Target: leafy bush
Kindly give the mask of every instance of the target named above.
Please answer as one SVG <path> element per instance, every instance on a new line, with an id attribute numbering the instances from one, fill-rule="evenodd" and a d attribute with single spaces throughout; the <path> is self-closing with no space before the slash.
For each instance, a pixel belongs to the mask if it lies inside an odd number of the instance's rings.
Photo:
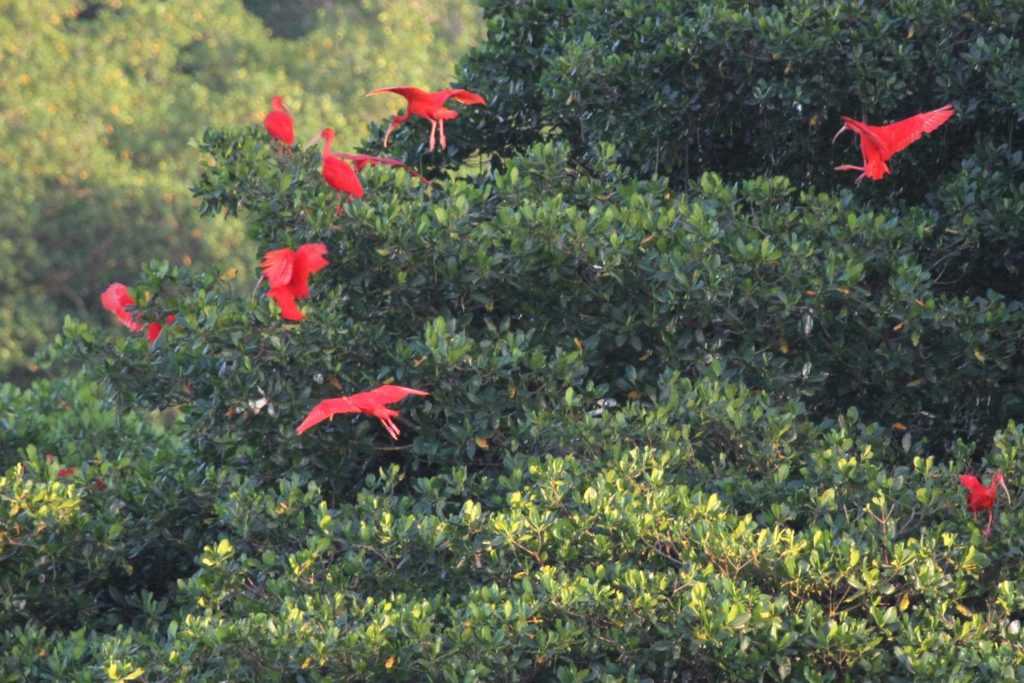
<path id="1" fill-rule="evenodd" d="M 484 3 L 489 39 L 463 59 L 463 84 L 491 94 L 492 105 L 471 115 L 478 123 L 474 140 L 483 150 L 516 151 L 547 137 L 567 140 L 578 159 L 595 153 L 600 142 L 614 143 L 625 166 L 642 177 L 657 172 L 676 181 L 714 171 L 731 179 L 769 173 L 829 188 L 848 187 L 852 177 L 831 171 L 833 164 L 860 156 L 847 145 L 830 150 L 829 141 L 845 114 L 880 124 L 953 101 L 959 114 L 926 152 L 905 154 L 899 161 L 900 188 L 882 187 L 874 196 L 930 186 L 924 181 L 938 173 L 954 173 L 960 159 L 970 156 L 979 140 L 1005 144 L 1021 132 L 1019 112 L 1024 96 L 1019 39 L 1020 7 L 1010 2 L 949 3 L 944 0 L 911 0 L 868 9 L 847 3 L 798 0 L 784 3 L 654 2 L 635 1 L 522 3 L 498 0 Z"/>
<path id="2" fill-rule="evenodd" d="M 31 358 L 58 331 L 65 313 L 106 322 L 109 318 L 98 306 L 98 293 L 113 280 L 127 280 L 148 260 L 156 257 L 203 267 L 231 261 L 247 275 L 246 261 L 236 257 L 244 242 L 238 224 L 199 218 L 183 188 L 195 173 L 196 153 L 187 143 L 202 127 L 261 121 L 272 95 L 282 94 L 295 113 L 298 134 L 307 138 L 329 123 L 350 140 L 364 134 L 365 122 L 389 110 L 390 104 L 361 96 L 369 89 L 399 82 L 444 82 L 453 60 L 479 37 L 477 10 L 464 0 L 433 2 L 418 13 L 405 11 L 406 3 L 385 1 L 370 9 L 356 7 L 311 14 L 315 29 L 295 40 L 272 39 L 258 18 L 248 13 L 239 0 L 215 0 L 197 8 L 193 3 L 145 1 L 12 0 L 0 24 L 0 53 L 13 67 L 0 87 L 7 114 L 0 121 L 0 180 L 8 189 L 0 231 L 0 377 L 24 380 L 38 370 Z"/>
<path id="3" fill-rule="evenodd" d="M 739 167 L 651 178 L 630 160 L 630 146 L 550 141 L 479 145 L 500 163 L 442 176 L 467 147 L 437 155 L 430 185 L 394 168 L 365 168 L 366 198 L 344 204 L 321 180 L 316 152 L 280 155 L 254 127 L 206 132 L 196 144 L 205 159 L 193 191 L 204 214 L 238 216 L 255 248 L 243 258 L 252 265 L 268 250 L 323 242 L 330 264 L 312 277 L 301 324 L 286 323 L 261 282 L 255 289 L 229 264 L 202 270 L 151 261 L 132 290 L 143 321 L 175 319 L 155 344 L 119 329 L 111 336 L 69 319 L 47 362 L 63 375 L 25 390 L 0 388 L 0 497 L 0 669 L 8 678 L 108 680 L 674 680 L 1013 680 L 1022 676 L 1024 589 L 1017 503 L 998 502 L 993 536 L 965 510 L 958 474 L 1003 472 L 1015 493 L 1021 477 L 1021 301 L 985 267 L 1015 272 L 1013 217 L 1019 159 L 995 145 L 980 150 L 993 164 L 964 163 L 886 207 L 882 187 L 821 193 L 795 175 L 762 176 Z M 598 9 L 584 3 L 551 21 L 557 3 L 536 4 L 491 15 L 493 51 L 513 32 L 524 40 L 519 75 L 535 84 L 558 81 L 536 57 Z M 340 415 L 297 437 L 294 430 L 317 401 L 393 382 L 431 392 L 398 404 L 401 437 L 393 441 L 372 417 Z M 781 9 L 718 6 L 685 16 L 707 19 L 706 54 L 729 54 L 730 39 L 772 29 Z M 629 0 L 609 12 L 609 28 L 658 36 L 670 19 L 662 5 L 629 24 Z M 876 26 L 885 12 L 837 10 L 845 25 Z M 544 112 L 499 101 L 492 108 L 512 122 Z M 467 113 L 465 146 L 480 120 Z M 618 49 L 601 38 L 593 50 Z"/>
<path id="4" fill-rule="evenodd" d="M 756 175 L 783 175 L 798 187 L 834 192 L 851 187 L 854 175 L 831 170 L 838 163 L 860 163 L 860 153 L 852 135 L 834 144 L 830 142 L 843 114 L 879 125 L 952 102 L 958 113 L 947 125 L 895 158 L 893 178 L 857 187 L 857 195 L 885 212 L 915 206 L 928 207 L 935 237 L 918 245 L 931 253 L 924 262 L 943 291 L 974 298 L 991 289 L 1015 299 L 1021 299 L 1019 249 L 1024 175 L 1014 143 L 1024 135 L 1020 105 L 1024 100 L 1024 58 L 1019 37 L 1022 15 L 1017 3 L 911 0 L 868 8 L 849 3 L 798 0 L 778 3 L 616 1 L 524 3 L 492 0 L 483 3 L 489 39 L 462 59 L 460 84 L 486 94 L 490 106 L 465 112 L 458 128 L 456 159 L 477 148 L 497 161 L 543 140 L 564 140 L 575 163 L 600 163 L 602 144 L 614 144 L 619 162 L 635 177 L 665 176 L 675 189 L 711 171 L 730 181 L 744 181 Z"/>

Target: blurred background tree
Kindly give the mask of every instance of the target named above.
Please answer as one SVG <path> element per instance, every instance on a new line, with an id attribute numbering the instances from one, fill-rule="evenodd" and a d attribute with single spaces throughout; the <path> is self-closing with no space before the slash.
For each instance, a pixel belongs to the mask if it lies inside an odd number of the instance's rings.
<path id="1" fill-rule="evenodd" d="M 450 80 L 453 62 L 482 36 L 479 10 L 468 0 L 408 3 L 397 0 L 345 3 L 322 0 L 291 2 L 219 0 L 203 3 L 143 0 L 12 0 L 0 20 L 0 57 L 7 66 L 0 79 L 4 110 L 0 120 L 0 179 L 6 188 L 5 209 L 0 218 L 0 377 L 23 382 L 36 370 L 30 357 L 58 330 L 64 314 L 104 321 L 97 295 L 111 280 L 132 281 L 142 264 L 153 258 L 188 264 L 250 262 L 241 225 L 234 221 L 199 216 L 186 190 L 201 157 L 187 142 L 205 127 L 223 128 L 260 122 L 272 95 L 282 94 L 295 115 L 298 139 L 306 140 L 327 124 L 338 130 L 342 150 L 364 135 L 367 123 L 388 113 L 395 103 L 361 96 L 370 88 L 403 83 L 440 87 Z"/>

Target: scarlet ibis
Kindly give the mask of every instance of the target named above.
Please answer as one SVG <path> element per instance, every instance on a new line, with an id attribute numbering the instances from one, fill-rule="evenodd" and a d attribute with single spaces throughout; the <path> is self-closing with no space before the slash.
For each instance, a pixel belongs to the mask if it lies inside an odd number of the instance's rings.
<path id="1" fill-rule="evenodd" d="M 100 296 L 103 307 L 115 315 L 119 321 L 131 331 L 136 332 L 142 330 L 142 325 L 134 320 L 133 315 L 125 309 L 129 306 L 133 306 L 137 303 L 131 295 L 127 286 L 118 282 L 114 282 L 105 289 Z"/>
<path id="2" fill-rule="evenodd" d="M 269 296 L 281 307 L 282 317 L 290 321 L 300 321 L 305 317 L 297 307 L 296 300 L 309 296 L 308 282 L 309 276 L 327 266 L 329 262 L 324 257 L 328 249 L 323 243 L 313 243 L 300 246 L 296 251 L 286 248 L 265 252 L 261 265 L 263 274 L 267 279 L 270 287 Z"/>
<path id="3" fill-rule="evenodd" d="M 338 414 L 345 413 L 360 413 L 370 415 L 379 419 L 391 437 L 397 441 L 400 431 L 391 418 L 399 415 L 399 411 L 385 407 L 388 404 L 396 402 L 409 395 L 426 396 L 429 392 L 391 384 L 380 386 L 372 390 L 338 398 L 326 399 L 318 403 L 296 429 L 296 434 L 300 435 L 313 426 Z"/>
<path id="4" fill-rule="evenodd" d="M 852 131 L 859 136 L 864 166 L 856 166 L 847 164 L 836 166 L 834 170 L 859 170 L 861 174 L 856 181 L 857 185 L 866 177 L 876 181 L 891 173 L 887 161 L 896 153 L 904 149 L 921 138 L 923 134 L 932 132 L 945 123 L 956 112 L 950 104 L 938 109 L 918 114 L 894 123 L 882 126 L 872 126 L 842 115 L 844 124 L 834 137 L 833 142 L 845 131 Z"/>
<path id="5" fill-rule="evenodd" d="M 267 114 L 264 119 L 264 124 L 265 128 L 271 137 L 289 146 L 293 144 L 294 140 L 294 124 L 291 116 L 284 104 L 282 96 L 274 96 L 271 101 L 271 105 L 272 111 Z"/>
<path id="6" fill-rule="evenodd" d="M 967 500 L 968 510 L 974 513 L 974 518 L 977 519 L 977 512 L 984 510 L 989 510 L 988 524 L 983 532 L 984 537 L 990 535 L 993 521 L 993 509 L 997 494 L 997 487 L 1001 487 L 1010 503 L 1011 498 L 1001 472 L 997 471 L 993 475 L 989 487 L 984 487 L 976 476 L 965 474 L 960 476 L 960 482 L 968 489 Z"/>
<path id="7" fill-rule="evenodd" d="M 136 320 L 138 313 L 133 314 L 128 311 L 127 307 L 136 305 L 136 301 L 131 295 L 127 286 L 118 282 L 114 282 L 105 289 L 101 296 L 101 303 L 103 307 L 115 315 L 123 325 L 133 332 L 140 332 L 144 325 Z M 151 322 L 146 326 L 147 336 L 151 345 L 159 338 L 163 325 L 158 322 Z M 172 313 L 165 320 L 165 324 L 172 324 L 176 318 Z"/>
<path id="8" fill-rule="evenodd" d="M 319 137 L 326 141 L 322 154 L 322 175 L 327 184 L 338 192 L 343 194 L 342 203 L 349 197 L 353 196 L 359 198 L 364 197 L 364 191 L 357 175 L 350 165 L 337 154 L 331 154 L 331 148 L 335 135 L 333 128 L 324 128 L 319 135 L 315 137 L 306 144 L 307 148 L 316 142 Z M 337 213 L 342 213 L 341 205 Z"/>
<path id="9" fill-rule="evenodd" d="M 434 151 L 436 132 L 440 129 L 440 145 L 442 149 L 446 148 L 446 140 L 443 121 L 457 118 L 457 112 L 444 106 L 449 98 L 468 105 L 487 105 L 482 95 L 463 89 L 447 89 L 432 93 L 412 86 L 396 86 L 372 90 L 366 93 L 367 96 L 385 93 L 399 94 L 407 100 L 407 113 L 393 117 L 384 138 L 384 145 L 386 149 L 390 134 L 413 115 L 421 116 L 431 122 L 431 129 L 428 146 L 430 151 Z"/>

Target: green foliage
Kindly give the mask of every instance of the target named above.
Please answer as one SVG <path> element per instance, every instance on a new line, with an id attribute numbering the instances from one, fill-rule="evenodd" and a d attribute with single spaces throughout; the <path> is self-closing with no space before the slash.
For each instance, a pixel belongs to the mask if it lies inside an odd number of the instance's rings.
<path id="1" fill-rule="evenodd" d="M 469 60 L 501 82 L 497 55 L 519 40 L 516 70 L 525 104 L 489 95 L 489 114 L 468 113 L 448 154 L 423 158 L 436 179 L 427 185 L 398 168 L 364 169 L 365 199 L 344 203 L 321 180 L 315 150 L 279 154 L 256 126 L 237 120 L 196 140 L 202 171 L 192 187 L 202 216 L 240 218 L 251 246 L 235 255 L 251 268 L 267 250 L 323 241 L 330 266 L 312 276 L 300 324 L 284 322 L 276 305 L 231 262 L 200 269 L 149 260 L 132 290 L 145 322 L 176 316 L 155 344 L 120 328 L 109 334 L 69 318 L 46 362 L 60 375 L 24 390 L 0 387 L 0 674 L 11 680 L 631 680 L 1014 680 L 1024 675 L 1020 510 L 1023 309 L 1014 284 L 999 283 L 996 272 L 1016 273 L 1015 228 L 1019 165 L 1009 141 L 978 146 L 973 159 L 953 161 L 984 119 L 968 108 L 935 167 L 901 167 L 901 184 L 819 192 L 761 142 L 719 172 L 651 175 L 631 158 L 637 150 L 553 128 L 536 133 L 567 138 L 533 144 L 524 122 L 543 114 L 570 58 L 612 69 L 599 55 L 658 55 L 658 46 L 585 37 L 601 12 L 596 2 L 488 8 L 492 42 Z M 682 10 L 686 31 L 699 33 L 700 68 L 726 61 L 700 85 L 717 104 L 722 82 L 758 84 L 755 67 L 775 61 L 733 50 L 771 34 L 823 45 L 778 18 L 839 21 L 830 42 L 885 55 L 889 11 L 796 4 L 768 8 L 717 4 Z M 340 415 L 297 437 L 295 428 L 318 401 L 390 382 L 430 391 L 396 404 L 401 435 L 396 441 L 369 415 Z M 958 475 L 971 471 L 987 481 L 995 469 L 1004 472 L 1014 500 L 997 503 L 993 536 L 966 510 Z M 658 37 L 681 26 L 667 6 L 635 7 L 627 0 L 607 10 L 607 33 Z M 932 31 L 914 12 L 966 18 L 959 6 L 901 4 L 917 33 Z M 700 125 L 741 125 L 745 94 Z M 441 173 L 475 145 L 498 162 Z M 588 120 L 613 121 L 628 111 L 605 111 L 593 97 Z M 395 139 L 400 152 L 421 132 L 411 122 Z M 882 203 L 887 186 L 911 188 L 893 204 Z M 882 99 L 902 107 L 904 92 L 895 83 Z M 978 62 L 985 79 L 1013 74 Z M 765 96 L 768 121 L 785 103 Z M 751 59 L 747 76 L 723 69 Z"/>
<path id="2" fill-rule="evenodd" d="M 187 142 L 206 125 L 214 127 L 261 121 L 272 95 L 282 94 L 295 114 L 297 135 L 304 141 L 327 124 L 336 128 L 343 141 L 362 136 L 367 121 L 388 112 L 393 104 L 361 96 L 367 90 L 400 82 L 444 82 L 456 57 L 479 36 L 475 11 L 465 0 L 435 2 L 408 13 L 405 2 L 380 2 L 311 14 L 316 26 L 297 40 L 269 38 L 267 29 L 236 0 L 202 3 L 147 0 L 88 2 L 77 0 L 13 0 L 0 21 L 0 59 L 11 66 L 0 86 L 6 112 L 0 122 L 0 178 L 7 190 L 0 227 L 0 375 L 23 379 L 35 369 L 30 355 L 56 332 L 65 313 L 109 322 L 109 315 L 99 310 L 98 294 L 113 280 L 129 281 L 152 257 L 200 265 L 229 262 L 251 272 L 246 260 L 236 257 L 245 242 L 236 223 L 199 217 L 183 188 L 194 174 L 198 156 Z"/>
<path id="3" fill-rule="evenodd" d="M 334 213 L 337 200 L 316 175 L 314 154 L 281 161 L 257 133 L 210 135 L 201 144 L 214 158 L 196 188 L 206 211 L 248 209 L 249 233 L 270 248 L 324 240 L 333 266 L 315 279 L 319 294 L 316 314 L 299 326 L 275 324 L 272 308 L 236 309 L 205 283 L 180 286 L 204 291 L 202 300 L 160 302 L 216 332 L 221 358 L 210 353 L 206 337 L 195 338 L 186 358 L 165 356 L 178 370 L 168 376 L 140 345 L 137 371 L 154 396 L 154 408 L 177 395 L 188 405 L 200 394 L 214 401 L 196 406 L 196 418 L 221 440 L 226 436 L 221 416 L 240 400 L 265 398 L 298 423 L 309 400 L 329 393 L 332 378 L 348 389 L 386 380 L 433 387 L 430 405 L 445 406 L 443 425 L 428 421 L 455 453 L 474 454 L 474 437 L 509 439 L 518 408 L 574 388 L 593 400 L 607 395 L 623 402 L 633 392 L 644 393 L 666 368 L 682 369 L 693 378 L 705 374 L 803 400 L 816 420 L 828 418 L 856 404 L 870 420 L 907 425 L 915 439 L 927 433 L 942 443 L 956 437 L 986 440 L 1021 409 L 1019 336 L 1024 317 L 1020 304 L 994 294 L 973 298 L 946 294 L 931 279 L 928 217 L 917 213 L 906 219 L 857 210 L 852 196 L 797 193 L 785 179 L 757 179 L 732 187 L 707 174 L 693 195 L 673 198 L 663 181 L 619 182 L 624 175 L 606 148 L 602 175 L 584 178 L 565 172 L 565 149 L 548 144 L 516 160 L 491 183 L 451 182 L 426 187 L 403 173 L 380 168 L 366 173 L 374 200 L 350 204 L 341 220 Z M 254 318 L 270 326 L 259 341 L 244 333 Z M 241 431 L 254 437 L 265 451 L 267 435 L 240 422 Z M 276 437 L 290 445 L 289 427 L 280 425 Z M 290 391 L 296 371 L 308 379 Z"/>
<path id="4" fill-rule="evenodd" d="M 657 172 L 678 180 L 714 171 L 733 178 L 768 172 L 829 187 L 847 187 L 852 177 L 832 172 L 830 160 L 858 160 L 858 153 L 845 144 L 830 152 L 829 141 L 844 114 L 879 124 L 954 101 L 959 115 L 925 154 L 907 154 L 897 168 L 903 187 L 920 187 L 929 176 L 953 173 L 979 140 L 1008 145 L 1019 125 L 1024 82 L 1020 77 L 1019 6 L 1010 2 L 949 2 L 945 0 L 909 0 L 871 9 L 849 3 L 796 0 L 784 3 L 692 2 L 567 2 L 521 3 L 498 0 L 484 3 L 489 40 L 465 58 L 463 80 L 492 94 L 493 105 L 478 114 L 480 143 L 485 150 L 513 150 L 548 136 L 568 140 L 577 156 L 592 154 L 600 142 L 613 142 L 625 164 L 642 176 Z"/>
<path id="5" fill-rule="evenodd" d="M 1024 134 L 1021 112 L 1024 89 L 1020 6 L 1013 2 L 911 0 L 870 7 L 850 3 L 795 0 L 779 3 L 619 0 L 615 2 L 518 2 L 490 0 L 484 3 L 489 39 L 463 59 L 460 82 L 487 95 L 489 107 L 466 112 L 458 128 L 459 158 L 475 148 L 497 160 L 545 139 L 566 141 L 575 163 L 600 163 L 601 145 L 612 142 L 622 165 L 637 177 L 664 176 L 677 189 L 711 171 L 731 181 L 744 181 L 755 175 L 784 175 L 800 188 L 814 187 L 833 192 L 853 186 L 854 175 L 831 170 L 840 163 L 861 163 L 860 151 L 853 134 L 831 144 L 842 114 L 879 125 L 952 102 L 956 118 L 892 160 L 894 176 L 857 187 L 857 194 L 880 207 L 916 205 L 933 208 L 936 244 L 922 243 L 942 269 L 932 273 L 944 290 L 967 296 L 983 296 L 988 288 L 1021 299 L 1019 250 L 1024 174 L 1017 149 Z"/>
<path id="6" fill-rule="evenodd" d="M 132 600 L 124 592 L 119 614 L 132 614 L 132 629 L 53 632 L 80 624 L 20 620 L 3 642 L 12 666 L 32 648 L 71 654 L 35 664 L 39 676 L 66 661 L 94 676 L 164 679 L 275 676 L 319 680 L 495 678 L 664 679 L 684 670 L 697 678 L 862 679 L 1015 677 L 1022 595 L 1016 509 L 999 506 L 996 535 L 985 539 L 964 508 L 956 477 L 1014 407 L 1020 307 L 997 296 L 966 300 L 937 291 L 920 261 L 929 226 L 923 220 L 854 211 L 851 197 L 796 192 L 785 179 L 757 179 L 731 186 L 708 174 L 692 194 L 672 196 L 664 180 L 632 181 L 605 148 L 598 174 L 573 170 L 563 146 L 540 145 L 488 181 L 454 180 L 427 185 L 394 168 L 366 170 L 367 197 L 335 213 L 337 198 L 318 178 L 316 153 L 279 157 L 256 129 L 206 135 L 199 145 L 210 158 L 195 190 L 206 213 L 237 212 L 262 250 L 324 240 L 331 264 L 313 277 L 301 324 L 284 323 L 263 289 L 241 288 L 230 271 L 204 273 L 152 263 L 135 291 L 146 319 L 178 313 L 155 346 L 123 332 L 115 343 L 69 322 L 60 345 L 104 374 L 114 403 L 145 410 L 175 408 L 182 464 L 155 457 L 167 518 L 149 519 L 192 550 L 173 564 L 174 589 L 154 591 L 155 566 L 134 566 Z M 400 402 L 402 438 L 393 443 L 373 418 L 340 416 L 297 438 L 293 429 L 317 401 L 389 381 L 430 390 L 430 396 Z M 984 470 L 1000 468 L 1016 487 L 1024 432 L 1011 422 L 995 438 Z M 99 533 L 101 520 L 78 513 L 68 529 L 39 510 L 61 562 L 74 567 L 82 543 L 68 547 L 66 536 Z M 143 473 L 122 483 L 126 502 L 153 488 Z M 14 486 L 8 496 L 61 510 L 36 490 Z M 11 556 L 18 573 L 34 561 Z M 128 533 L 126 553 L 142 541 Z M 76 607 L 87 615 L 99 598 Z"/>
<path id="7" fill-rule="evenodd" d="M 4 502 L 0 509 L 0 539 L 4 569 L 0 583 L 0 622 L 4 629 L 33 624 L 66 630 L 84 626 L 105 631 L 120 623 L 130 623 L 139 610 L 139 591 L 160 597 L 191 563 L 190 549 L 207 532 L 195 517 L 202 507 L 194 490 L 199 475 L 183 464 L 180 440 L 136 414 L 126 413 L 104 400 L 101 386 L 83 377 L 74 377 L 37 383 L 27 392 L 5 384 L 0 390 L 0 463 L 4 470 L 0 486 Z"/>

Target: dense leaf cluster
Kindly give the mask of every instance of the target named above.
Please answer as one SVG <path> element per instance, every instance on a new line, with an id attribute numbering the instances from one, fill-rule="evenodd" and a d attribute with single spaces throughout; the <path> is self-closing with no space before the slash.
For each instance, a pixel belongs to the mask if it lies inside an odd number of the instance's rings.
<path id="1" fill-rule="evenodd" d="M 310 2 L 306 34 L 294 39 L 270 38 L 268 29 L 237 0 L 211 0 L 200 7 L 188 0 L 9 0 L 0 19 L 0 58 L 8 67 L 0 85 L 5 114 L 0 119 L 0 180 L 7 189 L 0 219 L 0 377 L 24 380 L 36 370 L 31 357 L 60 327 L 64 314 L 107 321 L 97 296 L 112 280 L 128 281 L 148 259 L 157 258 L 204 267 L 229 260 L 244 264 L 236 255 L 245 243 L 238 223 L 199 218 L 185 187 L 195 172 L 196 152 L 188 143 L 205 126 L 219 127 L 262 120 L 272 95 L 284 95 L 292 108 L 309 120 L 328 122 L 350 143 L 365 133 L 365 121 L 389 111 L 389 104 L 362 96 L 370 88 L 402 82 L 444 83 L 454 59 L 479 37 L 477 10 L 465 0 L 444 0 L 422 5 L 420 13 L 403 11 L 408 3 L 389 0 L 315 12 Z M 274 22 L 273 5 L 253 1 L 251 8 Z M 318 131 L 302 127 L 298 133 L 307 139 Z"/>
<path id="2" fill-rule="evenodd" d="M 330 264 L 312 278 L 301 324 L 286 323 L 268 297 L 229 266 L 201 270 L 151 262 L 133 290 L 143 320 L 177 319 L 152 347 L 139 335 L 108 335 L 69 319 L 50 357 L 66 374 L 23 390 L 0 388 L 0 673 L 43 680 L 670 680 L 1013 680 L 1024 676 L 1024 576 L 1019 568 L 1023 309 L 1015 282 L 1020 156 L 977 139 L 989 120 L 966 106 L 950 132 L 932 136 L 934 164 L 909 154 L 886 184 L 839 189 L 824 171 L 834 162 L 817 142 L 778 158 L 759 139 L 729 167 L 713 168 L 719 143 L 690 150 L 695 168 L 653 176 L 613 124 L 584 141 L 551 115 L 556 84 L 569 82 L 570 57 L 628 70 L 612 57 L 649 60 L 675 30 L 698 55 L 710 128 L 747 125 L 744 99 L 724 107 L 721 82 L 758 84 L 757 72 L 732 70 L 763 34 L 882 55 L 895 35 L 1012 31 L 1015 14 L 990 15 L 997 3 L 902 2 L 907 26 L 892 28 L 887 11 L 816 3 L 686 3 L 683 13 L 622 3 L 520 3 L 488 6 L 490 42 L 469 59 L 467 72 L 494 76 L 487 112 L 459 116 L 429 185 L 393 167 L 364 169 L 365 197 L 336 212 L 338 198 L 323 182 L 313 152 L 280 154 L 257 126 L 207 131 L 196 143 L 205 160 L 193 188 L 203 214 L 239 216 L 253 244 L 251 262 L 267 250 L 323 242 Z M 431 396 L 398 404 L 401 438 L 394 442 L 372 417 L 341 415 L 297 437 L 294 430 L 316 401 L 390 382 L 427 389 Z M 986 481 L 999 468 L 1016 500 L 999 504 L 990 538 L 966 510 L 957 475 L 970 470 Z M 680 92 L 691 84 L 644 62 L 631 88 Z M 766 127 L 784 136 L 785 98 L 763 97 Z M 588 121 L 613 121 L 627 111 L 587 95 Z M 869 109 L 918 102 L 895 86 Z M 469 143 L 485 154 L 446 176 L 441 166 L 461 159 Z M 396 133 L 398 155 L 424 131 L 412 122 Z M 636 116 L 638 141 L 664 124 Z M 500 74 L 507 68 L 523 80 L 506 94 Z M 969 90 L 957 96 L 995 101 L 1006 94 Z M 904 72 L 875 57 L 864 61 L 905 80 Z M 628 35 L 661 40 L 626 50 Z M 1001 68 L 988 61 L 977 69 L 987 79 Z"/>

